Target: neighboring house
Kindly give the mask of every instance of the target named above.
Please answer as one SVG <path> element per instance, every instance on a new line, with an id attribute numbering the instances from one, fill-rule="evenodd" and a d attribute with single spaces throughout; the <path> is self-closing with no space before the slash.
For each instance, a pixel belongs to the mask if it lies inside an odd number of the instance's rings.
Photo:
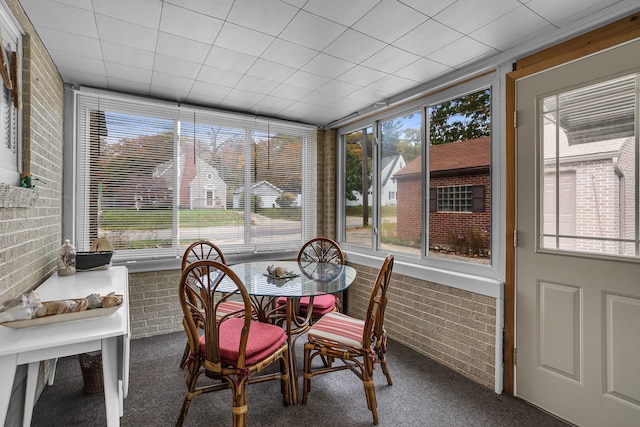
<path id="1" fill-rule="evenodd" d="M 259 196 L 260 202 L 260 206 L 256 207 L 277 207 L 276 199 L 278 198 L 283 191 L 267 181 L 264 180 L 251 185 L 251 194 Z M 238 187 L 233 194 L 233 209 L 238 209 L 242 206 L 241 200 L 245 191 L 245 187 Z"/>
<path id="2" fill-rule="evenodd" d="M 396 181 L 392 178 L 395 173 L 406 166 L 406 162 L 401 154 L 396 154 L 396 155 L 384 157 L 382 160 L 381 185 L 382 188 L 381 193 L 382 198 L 381 203 L 382 206 L 392 206 L 397 205 L 397 186 Z M 362 206 L 362 195 L 358 192 L 353 192 L 357 200 L 346 200 L 346 206 Z M 371 188 L 369 188 L 368 205 L 372 207 L 372 199 Z"/>
<path id="3" fill-rule="evenodd" d="M 555 248 L 555 235 L 576 236 L 607 236 L 623 239 L 634 239 L 635 227 L 633 218 L 636 180 L 634 169 L 634 137 L 615 138 L 598 141 L 570 141 L 565 131 L 560 128 L 557 149 L 558 163 L 556 167 L 556 128 L 552 125 L 544 128 L 545 189 L 543 202 L 544 212 L 544 233 L 549 236 L 544 238 L 543 245 L 549 248 Z M 636 252 L 633 243 L 618 243 L 613 240 L 602 241 L 587 239 L 563 239 L 558 239 L 560 249 L 632 255 Z M 556 228 L 556 199 L 559 205 L 558 210 L 559 226 Z M 561 195 L 556 197 L 556 187 Z"/>
<path id="4" fill-rule="evenodd" d="M 226 202 L 227 186 L 219 176 L 218 171 L 195 154 L 193 143 L 186 143 L 181 146 L 179 160 L 181 174 L 180 181 L 180 200 L 179 204 L 181 208 L 196 209 L 226 209 Z M 175 162 L 171 160 L 158 167 L 154 172 L 154 176 L 165 181 L 170 189 L 176 172 Z"/>
<path id="5" fill-rule="evenodd" d="M 490 205 L 490 137 L 483 137 L 476 139 L 440 145 L 432 145 L 429 150 L 430 163 L 429 222 L 429 238 L 430 246 L 452 246 L 454 242 L 450 241 L 452 236 L 465 236 L 474 231 L 482 234 L 484 246 L 489 249 Z M 397 219 L 397 231 L 399 239 L 417 241 L 421 238 L 421 199 L 420 195 L 422 162 L 421 157 L 417 157 L 392 176 L 397 183 L 398 200 Z"/>

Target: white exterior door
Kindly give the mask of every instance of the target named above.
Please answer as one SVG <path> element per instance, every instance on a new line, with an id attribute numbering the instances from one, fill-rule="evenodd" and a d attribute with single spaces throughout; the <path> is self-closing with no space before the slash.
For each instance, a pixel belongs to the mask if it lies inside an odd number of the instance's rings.
<path id="1" fill-rule="evenodd" d="M 638 162 L 640 42 L 633 42 L 517 81 L 517 235 L 516 264 L 516 395 L 577 425 L 586 426 L 640 426 L 640 263 Z"/>

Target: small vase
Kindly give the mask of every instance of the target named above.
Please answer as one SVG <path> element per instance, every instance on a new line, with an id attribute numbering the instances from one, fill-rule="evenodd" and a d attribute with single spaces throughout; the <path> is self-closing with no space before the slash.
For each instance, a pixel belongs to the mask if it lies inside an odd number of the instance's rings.
<path id="1" fill-rule="evenodd" d="M 58 259 L 58 276 L 65 276 L 72 275 L 76 273 L 76 251 L 75 247 L 71 244 L 69 240 L 67 239 L 60 249 Z"/>

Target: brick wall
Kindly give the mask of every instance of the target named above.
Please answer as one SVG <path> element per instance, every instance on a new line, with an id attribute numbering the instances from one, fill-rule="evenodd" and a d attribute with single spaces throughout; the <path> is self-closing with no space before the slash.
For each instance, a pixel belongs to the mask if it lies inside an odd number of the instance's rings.
<path id="1" fill-rule="evenodd" d="M 451 368 L 465 376 L 493 390 L 495 379 L 495 350 L 496 300 L 490 297 L 430 282 L 393 273 L 388 292 L 388 303 L 385 318 L 385 327 L 390 338 L 407 346 Z M 378 273 L 378 269 L 355 265 L 351 265 L 358 271 L 356 281 L 348 288 L 349 314 L 359 318 L 364 318 L 373 284 Z M 389 367 L 393 374 L 393 366 Z"/>
<path id="2" fill-rule="evenodd" d="M 22 105 L 23 146 L 27 151 L 24 156 L 25 164 L 22 169 L 40 180 L 35 182 L 38 196 L 35 206 L 31 208 L 0 208 L 0 302 L 10 299 L 41 283 L 54 271 L 57 252 L 62 242 L 62 195 L 63 141 L 63 84 L 55 67 L 16 0 L 7 0 L 6 3 L 27 35 L 23 41 L 22 68 L 23 72 Z M 34 191 L 26 188 L 18 191 Z"/>
<path id="3" fill-rule="evenodd" d="M 24 14 L 17 0 L 4 0 L 26 35 L 23 39 L 22 70 L 22 104 L 23 172 L 31 172 L 40 181 L 35 181 L 36 189 L 17 189 L 16 191 L 35 191 L 37 195 L 35 206 L 28 208 L 0 208 L 0 303 L 12 298 L 40 284 L 55 271 L 57 253 L 62 242 L 63 112 L 63 84 L 57 71 L 30 23 Z M 18 369 L 5 425 L 21 425 L 26 371 L 22 366 Z M 42 376 L 49 369 L 44 364 L 38 390 L 43 388 Z"/>
<path id="4" fill-rule="evenodd" d="M 131 328 L 133 338 L 138 338 L 183 330 L 182 323 L 182 312 L 178 298 L 178 285 L 180 278 L 180 270 L 167 270 L 150 272 L 129 274 L 129 288 Z"/>

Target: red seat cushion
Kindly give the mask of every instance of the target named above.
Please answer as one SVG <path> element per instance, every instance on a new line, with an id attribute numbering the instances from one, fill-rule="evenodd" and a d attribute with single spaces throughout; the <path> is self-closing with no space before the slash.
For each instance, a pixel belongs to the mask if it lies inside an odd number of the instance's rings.
<path id="1" fill-rule="evenodd" d="M 331 294 L 325 294 L 323 295 L 315 296 L 313 302 L 313 315 L 320 315 L 325 314 L 334 310 L 336 305 L 336 299 L 335 295 Z M 300 312 L 305 315 L 309 303 L 310 297 L 300 297 Z M 277 300 L 277 306 L 284 306 L 286 303 L 286 297 L 279 297 Z"/>
<path id="2" fill-rule="evenodd" d="M 251 321 L 250 329 L 245 354 L 245 364 L 250 365 L 258 362 L 274 353 L 287 339 L 285 331 L 280 327 L 265 323 L 256 321 Z M 220 352 L 222 363 L 226 364 L 235 365 L 237 361 L 240 338 L 241 331 L 244 325 L 244 319 L 240 318 L 229 318 L 220 325 Z M 200 350 L 204 358 L 206 350 L 206 339 L 203 334 L 200 338 Z"/>

